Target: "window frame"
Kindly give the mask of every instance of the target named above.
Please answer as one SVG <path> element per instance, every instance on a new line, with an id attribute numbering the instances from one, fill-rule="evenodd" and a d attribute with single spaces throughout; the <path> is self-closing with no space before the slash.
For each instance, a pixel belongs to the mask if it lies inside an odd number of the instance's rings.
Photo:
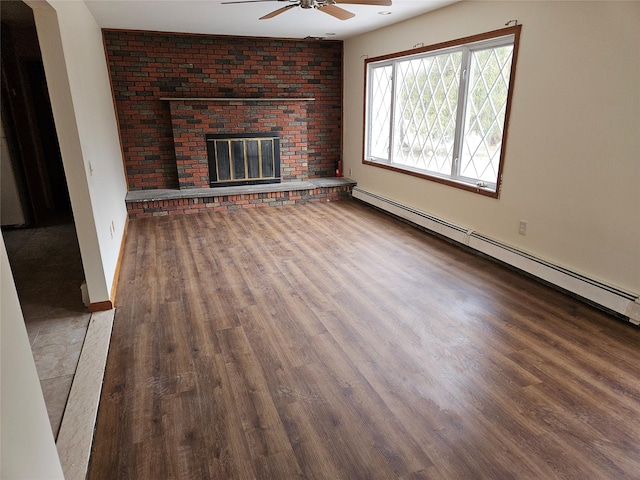
<path id="1" fill-rule="evenodd" d="M 365 84 L 363 116 L 363 142 L 362 147 L 363 157 L 362 164 L 369 165 L 406 174 L 469 191 L 493 198 L 499 198 L 501 190 L 509 123 L 516 72 L 517 59 L 519 47 L 521 25 L 514 26 L 454 40 L 386 55 L 364 59 L 364 78 Z M 495 47 L 489 46 L 508 36 L 513 36 L 513 48 L 503 128 L 503 134 L 495 190 L 460 180 L 464 177 L 453 177 L 449 175 L 441 175 L 411 166 L 401 165 L 392 163 L 391 159 L 377 159 L 369 155 L 369 131 L 371 127 L 370 91 L 373 75 L 369 75 L 371 63 L 377 67 L 392 66 L 395 62 L 409 60 L 413 57 L 419 57 L 427 53 L 437 54 L 449 52 L 466 46 L 472 51 Z M 395 82 L 391 91 L 392 99 L 391 118 L 389 122 L 389 143 L 393 139 L 395 104 Z M 460 118 L 463 124 L 455 124 L 456 131 L 464 129 L 464 114 Z M 479 48 L 473 45 L 480 42 L 488 42 Z M 468 85 L 463 95 L 468 96 Z M 461 138 L 456 134 L 456 142 Z M 460 171 L 459 164 L 455 170 Z"/>

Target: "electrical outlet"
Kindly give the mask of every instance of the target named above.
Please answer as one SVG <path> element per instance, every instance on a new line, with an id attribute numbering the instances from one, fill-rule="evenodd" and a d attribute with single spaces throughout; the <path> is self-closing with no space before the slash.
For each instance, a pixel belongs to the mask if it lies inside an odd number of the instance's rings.
<path id="1" fill-rule="evenodd" d="M 352 168 L 349 168 L 349 172 L 348 173 L 351 178 L 352 175 Z"/>
<path id="2" fill-rule="evenodd" d="M 526 236 L 527 225 L 527 221 L 525 221 L 521 220 L 519 224 L 519 234 L 524 236 L 525 234 Z"/>

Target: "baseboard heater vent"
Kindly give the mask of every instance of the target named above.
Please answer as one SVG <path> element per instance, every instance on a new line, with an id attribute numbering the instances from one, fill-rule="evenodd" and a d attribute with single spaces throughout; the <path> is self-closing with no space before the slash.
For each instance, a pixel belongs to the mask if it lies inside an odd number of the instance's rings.
<path id="1" fill-rule="evenodd" d="M 390 199 L 356 186 L 353 190 L 353 197 L 440 235 L 462 244 L 543 280 L 562 289 L 628 318 L 633 324 L 640 325 L 640 300 L 638 296 L 601 282 L 547 261 L 478 233 Z"/>
<path id="2" fill-rule="evenodd" d="M 468 233 L 467 229 L 447 221 L 405 205 L 398 202 L 365 190 L 356 186 L 352 193 L 353 197 L 363 201 L 427 229 L 462 243 L 464 243 Z"/>

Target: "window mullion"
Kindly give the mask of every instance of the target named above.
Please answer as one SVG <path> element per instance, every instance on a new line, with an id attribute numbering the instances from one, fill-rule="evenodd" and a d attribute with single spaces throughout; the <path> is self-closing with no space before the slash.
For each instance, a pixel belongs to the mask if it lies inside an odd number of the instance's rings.
<path id="1" fill-rule="evenodd" d="M 470 62 L 471 56 L 468 46 L 462 49 L 460 80 L 458 92 L 458 100 L 457 105 L 453 154 L 452 168 L 451 177 L 458 178 L 460 174 L 461 151 L 463 143 L 464 123 L 467 103 L 470 69 Z"/>
<path id="2" fill-rule="evenodd" d="M 389 134 L 389 147 L 388 162 L 393 164 L 393 158 L 395 150 L 395 128 L 396 106 L 396 95 L 397 87 L 396 89 L 397 75 L 397 63 L 395 60 L 391 65 L 391 100 L 390 111 Z"/>

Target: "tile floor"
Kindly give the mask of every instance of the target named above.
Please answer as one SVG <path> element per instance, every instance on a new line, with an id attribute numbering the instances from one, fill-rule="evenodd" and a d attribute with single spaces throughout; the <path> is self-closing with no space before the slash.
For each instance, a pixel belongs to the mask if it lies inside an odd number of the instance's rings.
<path id="1" fill-rule="evenodd" d="M 80 286 L 84 280 L 84 276 L 74 223 L 68 222 L 51 226 L 3 231 L 4 238 L 24 317 L 54 436 L 57 436 L 91 315 L 82 302 Z"/>

